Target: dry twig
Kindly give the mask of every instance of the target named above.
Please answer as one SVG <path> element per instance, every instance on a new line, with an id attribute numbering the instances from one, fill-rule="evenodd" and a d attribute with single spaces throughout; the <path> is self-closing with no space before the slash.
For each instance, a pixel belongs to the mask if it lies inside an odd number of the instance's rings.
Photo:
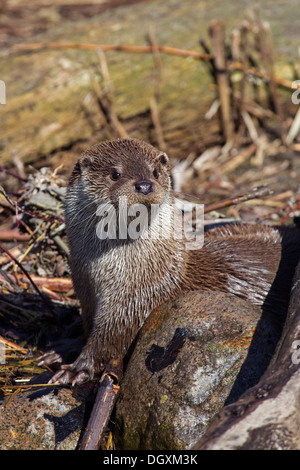
<path id="1" fill-rule="evenodd" d="M 63 43 L 50 42 L 46 43 L 38 43 L 16 44 L 11 49 L 27 51 L 37 51 L 43 49 L 77 49 L 90 50 L 117 51 L 137 53 L 153 53 L 153 49 L 152 46 L 138 46 L 120 45 L 102 44 L 70 43 Z M 209 62 L 213 59 L 213 56 L 210 54 L 176 48 L 168 46 L 161 46 L 157 45 L 157 50 L 162 53 L 186 57 L 192 57 L 192 58 Z M 270 79 L 266 72 L 259 70 L 254 67 L 250 67 L 247 71 L 248 75 L 256 76 L 268 82 Z M 292 81 L 278 77 L 273 77 L 273 80 L 280 86 L 290 89 L 292 88 Z M 228 71 L 239 70 L 243 70 L 243 63 L 237 62 L 235 61 L 228 65 Z"/>
<path id="2" fill-rule="evenodd" d="M 238 204 L 255 199 L 256 199 L 267 196 L 271 194 L 271 191 L 267 188 L 256 188 L 249 193 L 248 193 L 237 196 L 206 205 L 204 209 L 204 213 L 206 213 L 223 208 Z"/>
<path id="3" fill-rule="evenodd" d="M 233 138 L 233 125 L 231 113 L 231 107 L 230 103 L 231 95 L 228 81 L 227 70 L 227 66 L 225 61 L 224 44 L 224 39 L 221 28 L 220 23 L 216 21 L 211 26 L 210 32 L 212 39 L 214 51 L 214 62 L 215 74 L 221 106 L 222 122 L 224 137 L 226 142 L 231 142 Z"/>
<path id="4" fill-rule="evenodd" d="M 120 382 L 122 375 L 122 368 L 121 364 L 118 360 L 113 363 L 108 365 L 107 371 L 105 371 L 100 380 L 99 387 L 93 409 L 80 446 L 80 450 L 98 450 L 105 430 L 109 420 L 119 392 L 120 386 Z"/>

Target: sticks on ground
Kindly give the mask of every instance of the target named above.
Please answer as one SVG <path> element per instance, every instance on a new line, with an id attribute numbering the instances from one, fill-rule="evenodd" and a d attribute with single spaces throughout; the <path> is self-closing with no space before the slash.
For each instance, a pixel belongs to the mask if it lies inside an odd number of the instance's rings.
<path id="1" fill-rule="evenodd" d="M 118 137 L 124 138 L 128 138 L 128 135 L 124 127 L 120 121 L 114 109 L 113 102 L 113 91 L 107 63 L 105 55 L 103 50 L 99 49 L 97 50 L 100 62 L 101 71 L 103 78 L 105 86 L 105 92 L 102 90 L 99 82 L 95 80 L 95 87 L 98 103 L 101 110 L 104 116 L 110 131 L 112 131 L 113 134 L 116 133 Z"/>
<path id="2" fill-rule="evenodd" d="M 231 113 L 230 95 L 231 95 L 228 81 L 226 64 L 225 60 L 223 31 L 222 30 L 219 22 L 215 21 L 211 26 L 210 33 L 211 34 L 214 51 L 214 65 L 217 85 L 221 106 L 221 118 L 224 138 L 227 143 L 233 140 L 233 125 Z"/>
<path id="3" fill-rule="evenodd" d="M 247 201 L 263 197 L 268 196 L 272 193 L 271 192 L 268 188 L 262 187 L 258 188 L 254 188 L 252 192 L 244 194 L 227 199 L 219 201 L 218 202 L 206 205 L 204 211 L 206 213 L 223 208 L 238 204 Z"/>
<path id="4" fill-rule="evenodd" d="M 120 383 L 122 376 L 122 370 L 121 361 L 117 360 L 108 365 L 107 369 L 103 374 L 100 380 L 99 387 L 94 405 L 82 440 L 80 446 L 80 450 L 98 450 L 105 430 L 108 423 L 117 398 L 119 393 Z"/>
<path id="5" fill-rule="evenodd" d="M 120 45 L 104 44 L 68 43 L 62 43 L 50 42 L 48 43 L 39 43 L 17 44 L 12 47 L 12 49 L 23 51 L 37 51 L 43 49 L 79 49 L 95 51 L 96 50 L 141 53 L 153 53 L 153 46 L 138 46 Z M 211 62 L 214 57 L 210 54 L 176 48 L 168 46 L 161 46 L 157 45 L 157 51 L 167 54 L 185 57 L 191 57 L 195 59 Z M 269 82 L 269 78 L 266 72 L 259 70 L 253 66 L 248 69 L 248 74 L 251 75 L 256 76 Z M 281 86 L 290 89 L 292 88 L 292 81 L 279 77 L 273 77 L 276 83 Z M 228 70 L 232 71 L 235 70 L 243 70 L 243 63 L 239 62 L 233 62 L 228 65 Z"/>

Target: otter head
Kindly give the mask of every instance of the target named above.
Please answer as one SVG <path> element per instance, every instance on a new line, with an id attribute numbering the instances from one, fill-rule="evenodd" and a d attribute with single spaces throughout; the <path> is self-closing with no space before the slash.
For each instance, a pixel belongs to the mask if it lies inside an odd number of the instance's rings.
<path id="1" fill-rule="evenodd" d="M 142 141 L 131 139 L 121 139 L 113 141 L 106 141 L 92 147 L 80 158 L 73 171 L 70 181 L 71 185 L 80 179 L 88 192 L 89 198 L 93 197 L 100 202 L 109 202 L 117 207 L 121 198 L 126 198 L 129 206 L 136 204 L 143 204 L 148 206 L 155 204 L 161 205 L 166 199 L 170 191 L 170 174 L 169 159 L 165 153 Z"/>

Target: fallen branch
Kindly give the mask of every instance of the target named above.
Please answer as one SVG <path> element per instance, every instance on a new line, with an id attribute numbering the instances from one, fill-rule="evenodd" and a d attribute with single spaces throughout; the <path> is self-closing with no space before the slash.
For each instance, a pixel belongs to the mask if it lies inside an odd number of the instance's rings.
<path id="1" fill-rule="evenodd" d="M 73 289 L 72 282 L 70 278 L 66 278 L 44 277 L 35 275 L 31 275 L 31 280 L 39 287 L 43 287 L 55 292 L 63 293 L 67 293 Z M 14 282 L 14 277 L 6 272 L 6 276 Z M 4 276 L 0 275 L 0 281 L 5 281 Z"/>
<path id="2" fill-rule="evenodd" d="M 109 73 L 108 67 L 105 55 L 103 50 L 98 50 L 102 76 L 103 76 L 105 93 L 102 90 L 99 83 L 95 83 L 95 87 L 99 106 L 106 120 L 108 125 L 117 133 L 119 138 L 127 138 L 129 137 L 124 127 L 120 121 L 114 109 L 113 103 L 114 99 L 113 91 L 110 78 Z"/>
<path id="3" fill-rule="evenodd" d="M 257 144 L 253 143 L 239 152 L 238 154 L 232 157 L 227 161 L 223 164 L 219 165 L 218 171 L 219 171 L 223 174 L 229 173 L 233 171 L 239 166 L 244 163 L 247 159 L 251 157 L 257 148 Z"/>
<path id="4" fill-rule="evenodd" d="M 210 30 L 215 56 L 213 63 L 214 67 L 214 73 L 216 80 L 221 107 L 222 124 L 224 137 L 226 142 L 231 142 L 233 137 L 233 132 L 234 128 L 231 113 L 231 108 L 230 104 L 231 98 L 231 93 L 228 81 L 226 61 L 225 54 L 223 33 L 219 22 L 215 21 L 211 26 Z"/>
<path id="5" fill-rule="evenodd" d="M 7 201 L 15 210 L 39 219 L 49 222 L 59 222 L 64 223 L 64 221 L 62 218 L 55 216 L 50 217 L 41 215 L 23 208 L 16 202 L 12 200 L 3 187 L 0 184 L 0 192 L 4 197 Z"/>
<path id="6" fill-rule="evenodd" d="M 53 311 L 51 306 L 46 297 L 42 294 L 37 286 L 20 262 L 4 247 L 0 244 L 0 249 L 8 255 L 18 266 L 23 272 L 30 282 L 37 293 L 40 297 L 47 308 L 49 312 L 53 318 L 57 318 L 57 317 Z"/>
<path id="7" fill-rule="evenodd" d="M 158 144 L 158 147 L 162 150 L 166 150 L 166 144 L 164 139 L 163 132 L 160 120 L 160 116 L 157 102 L 155 98 L 156 97 L 152 97 L 150 101 L 150 106 L 151 116 L 155 131 Z"/>
<path id="8" fill-rule="evenodd" d="M 48 43 L 39 43 L 17 44 L 11 47 L 13 49 L 23 51 L 37 51 L 43 49 L 79 49 L 96 51 L 94 50 L 113 51 L 139 53 L 153 53 L 153 46 L 140 46 L 118 45 L 104 44 L 68 43 L 62 43 L 50 42 Z M 185 57 L 192 57 L 192 58 L 209 62 L 213 59 L 213 56 L 210 54 L 176 48 L 168 46 L 161 46 L 157 45 L 156 47 L 157 51 L 167 54 Z M 257 69 L 254 67 L 247 68 L 247 74 L 250 75 L 256 76 L 266 81 L 271 80 L 266 73 Z M 292 89 L 293 81 L 274 76 L 273 78 L 274 82 L 283 87 Z M 233 62 L 227 66 L 229 71 L 238 70 L 244 70 L 244 64 L 239 62 Z"/>
<path id="9" fill-rule="evenodd" d="M 25 233 L 20 233 L 18 230 L 14 229 L 2 229 L 4 230 L 0 230 L 0 240 L 5 241 L 29 241 L 31 238 L 30 234 Z"/>
<path id="10" fill-rule="evenodd" d="M 119 368 L 120 366 L 120 362 L 116 360 L 116 365 L 110 364 L 107 366 L 112 369 L 106 371 L 102 376 L 99 383 L 99 387 L 94 405 L 82 440 L 79 449 L 82 450 L 98 450 L 105 430 L 108 423 L 118 395 L 119 394 L 120 384 L 122 373 Z"/>
<path id="11" fill-rule="evenodd" d="M 266 22 L 262 24 L 262 31 L 264 42 L 264 47 L 266 60 L 267 72 L 270 78 L 269 83 L 269 88 L 275 111 L 279 118 L 279 122 L 281 137 L 284 144 L 286 144 L 286 133 L 284 127 L 284 119 L 282 110 L 278 94 L 277 85 L 275 78 L 274 71 L 274 63 L 272 42 L 272 38 L 269 23 Z"/>
<path id="12" fill-rule="evenodd" d="M 19 175 L 14 172 L 11 172 L 13 171 L 7 169 L 1 165 L 0 166 L 0 172 L 4 172 L 9 175 L 12 176 L 17 179 L 23 182 L 27 182 L 27 179 Z"/>
<path id="13" fill-rule="evenodd" d="M 19 351 L 25 354 L 28 352 L 26 349 L 20 346 L 15 343 L 8 340 L 2 337 L 0 337 L 0 342 L 4 344 L 7 348 L 11 348 Z"/>
<path id="14" fill-rule="evenodd" d="M 259 187 L 261 188 L 254 188 L 253 192 L 240 195 L 233 198 L 226 199 L 218 202 L 206 205 L 204 209 L 204 213 L 206 213 L 223 208 L 242 203 L 243 202 L 267 196 L 271 195 L 271 191 L 267 188 L 262 187 L 264 188 Z"/>
<path id="15" fill-rule="evenodd" d="M 158 47 L 156 42 L 155 33 L 155 28 L 153 25 L 149 30 L 149 43 L 152 48 L 152 52 L 155 66 L 156 66 L 157 72 L 157 76 L 155 89 L 155 95 L 156 99 L 159 99 L 161 92 L 161 85 L 163 66 L 162 68 L 162 63 Z"/>
<path id="16" fill-rule="evenodd" d="M 153 46 L 140 46 L 120 45 L 102 44 L 72 43 L 62 43 L 50 42 L 48 43 L 39 43 L 17 44 L 11 47 L 12 49 L 28 51 L 34 51 L 42 49 L 52 48 L 57 49 L 74 49 L 93 50 L 114 51 L 128 52 L 143 53 L 153 53 Z M 196 59 L 211 60 L 211 56 L 208 54 L 202 54 L 198 52 L 192 51 L 166 46 L 157 46 L 158 51 L 173 55 L 177 55 L 185 57 L 193 57 Z"/>
<path id="17" fill-rule="evenodd" d="M 44 277 L 33 275 L 31 277 L 38 286 L 43 286 L 48 288 L 56 292 L 66 293 L 73 289 L 72 279 L 68 278 Z"/>

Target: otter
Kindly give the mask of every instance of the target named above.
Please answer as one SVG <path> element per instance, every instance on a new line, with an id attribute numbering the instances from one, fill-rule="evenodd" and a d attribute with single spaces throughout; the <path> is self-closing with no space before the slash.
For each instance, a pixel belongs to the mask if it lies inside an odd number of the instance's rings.
<path id="1" fill-rule="evenodd" d="M 231 225 L 213 229 L 205 234 L 203 248 L 187 251 L 184 238 L 175 237 L 172 227 L 168 232 L 169 236 L 144 236 L 149 228 L 154 232 L 165 227 L 167 220 L 174 220 L 170 226 L 174 227 L 182 216 L 176 208 L 171 185 L 170 163 L 167 154 L 142 141 L 133 138 L 101 142 L 88 150 L 79 158 L 70 177 L 65 203 L 66 230 L 70 251 L 69 261 L 74 288 L 80 301 L 86 343 L 75 362 L 65 365 L 52 377 L 51 382 L 79 384 L 92 378 L 104 368 L 111 360 L 124 358 L 135 337 L 152 310 L 165 301 L 192 290 L 216 290 L 229 292 L 259 305 L 266 305 L 274 295 L 278 304 L 287 302 L 292 274 L 299 256 L 299 243 L 283 253 L 283 246 L 291 246 L 291 236 L 285 234 L 284 230 L 266 226 L 242 225 Z M 129 207 L 139 204 L 145 206 L 148 214 L 154 204 L 158 209 L 155 217 L 146 223 L 145 228 L 138 237 L 120 237 L 120 201 L 125 197 Z M 99 236 L 99 221 L 106 219 L 108 227 L 110 221 L 117 221 L 117 229 L 112 229 L 112 237 Z M 40 363 L 51 363 L 56 354 L 50 353 Z M 283 274 L 279 279 L 278 274 L 280 265 Z M 126 228 L 133 218 L 128 217 Z M 105 211 L 99 215 L 99 206 Z"/>

